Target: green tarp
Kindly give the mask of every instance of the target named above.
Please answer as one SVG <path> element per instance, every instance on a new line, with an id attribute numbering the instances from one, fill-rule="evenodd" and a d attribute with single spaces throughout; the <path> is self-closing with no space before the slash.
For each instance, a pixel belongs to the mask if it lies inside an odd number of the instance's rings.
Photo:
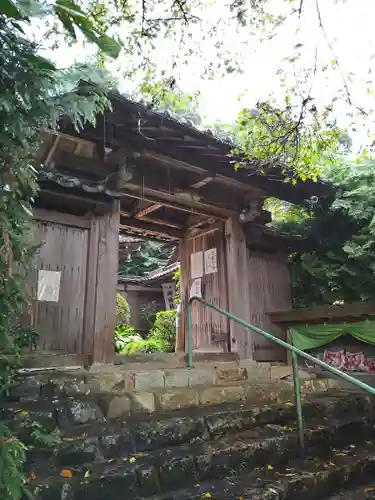
<path id="1" fill-rule="evenodd" d="M 295 326 L 291 330 L 293 345 L 301 350 L 316 348 L 327 344 L 344 335 L 350 335 L 359 340 L 366 343 L 375 345 L 375 321 L 365 320 L 365 321 L 349 324 L 345 323 L 341 324 L 327 324 Z"/>

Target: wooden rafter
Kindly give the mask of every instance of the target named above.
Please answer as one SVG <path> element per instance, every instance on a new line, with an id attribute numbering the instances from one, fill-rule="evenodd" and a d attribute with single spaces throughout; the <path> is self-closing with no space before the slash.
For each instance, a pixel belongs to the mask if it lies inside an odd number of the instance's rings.
<path id="1" fill-rule="evenodd" d="M 150 205 L 149 206 L 139 210 L 137 212 L 135 215 L 135 217 L 139 219 L 144 217 L 153 212 L 161 208 L 164 205 L 161 203 L 154 203 Z"/>
<path id="2" fill-rule="evenodd" d="M 207 184 L 212 181 L 215 177 L 214 175 L 206 173 L 204 173 L 194 183 L 190 185 L 190 187 L 195 189 L 199 189 Z"/>
<path id="3" fill-rule="evenodd" d="M 159 226 L 156 224 L 142 220 L 134 219 L 121 219 L 120 228 L 125 229 L 130 228 L 140 233 L 144 232 L 152 235 L 161 236 L 167 237 L 175 239 L 181 239 L 184 235 L 184 231 L 173 228 Z"/>
<path id="4" fill-rule="evenodd" d="M 60 138 L 58 135 L 56 135 L 53 140 L 52 145 L 50 148 L 44 161 L 44 165 L 47 166 L 52 162 L 54 154 L 55 154 Z"/>

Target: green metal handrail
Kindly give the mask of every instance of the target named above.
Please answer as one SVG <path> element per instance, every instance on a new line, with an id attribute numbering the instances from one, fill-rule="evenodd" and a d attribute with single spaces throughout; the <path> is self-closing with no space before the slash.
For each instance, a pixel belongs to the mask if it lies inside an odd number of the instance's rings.
<path id="1" fill-rule="evenodd" d="M 187 309 L 188 335 L 188 367 L 193 368 L 192 349 L 192 301 L 198 301 L 203 305 L 212 309 L 245 327 L 259 334 L 265 338 L 274 342 L 280 346 L 289 350 L 292 354 L 292 358 L 293 380 L 295 396 L 297 416 L 299 442 L 301 447 L 304 448 L 304 433 L 303 416 L 301 392 L 301 386 L 298 368 L 298 355 L 327 370 L 341 378 L 366 391 L 372 395 L 375 395 L 375 388 L 333 367 L 313 356 L 280 339 L 269 333 L 262 330 L 254 325 L 248 323 L 234 315 L 222 309 L 215 305 L 209 303 L 202 298 L 193 296 L 188 302 Z"/>

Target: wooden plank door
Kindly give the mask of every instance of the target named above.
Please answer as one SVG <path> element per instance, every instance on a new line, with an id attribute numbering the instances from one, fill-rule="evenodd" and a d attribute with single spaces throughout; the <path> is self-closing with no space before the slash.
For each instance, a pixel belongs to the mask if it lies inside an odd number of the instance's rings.
<path id="1" fill-rule="evenodd" d="M 262 254 L 250 251 L 248 264 L 249 276 L 250 302 L 250 323 L 254 324 L 264 330 L 271 333 L 282 340 L 286 340 L 286 333 L 284 330 L 273 323 L 267 313 L 279 310 L 286 310 L 291 309 L 291 290 L 289 269 L 286 255 L 272 254 Z M 266 339 L 260 335 L 253 334 L 253 356 L 256 361 L 286 361 L 286 351 L 272 341 Z"/>
<path id="2" fill-rule="evenodd" d="M 224 234 L 223 228 L 185 239 L 185 248 L 186 256 L 184 260 L 181 264 L 186 266 L 185 272 L 186 280 L 186 290 L 189 291 L 193 281 L 191 270 L 191 254 L 198 252 L 202 252 L 202 258 L 204 258 L 204 252 L 215 247 L 217 254 L 217 272 L 207 274 L 203 273 L 202 280 L 202 290 L 203 298 L 208 302 L 227 310 L 227 297 Z M 193 302 L 192 310 L 193 349 L 200 351 L 208 350 L 211 351 L 228 352 L 229 348 L 229 328 L 227 318 L 213 310 L 203 306 L 197 302 Z"/>
<path id="3" fill-rule="evenodd" d="M 33 290 L 34 304 L 33 324 L 39 334 L 38 349 L 50 351 L 58 351 L 65 354 L 81 354 L 83 347 L 85 299 L 86 293 L 87 265 L 89 229 L 69 226 L 52 222 L 35 221 L 35 242 L 41 245 L 35 260 L 35 271 L 41 270 L 60 271 L 61 275 L 59 298 L 58 302 L 40 302 L 36 301 L 37 286 L 35 277 Z"/>

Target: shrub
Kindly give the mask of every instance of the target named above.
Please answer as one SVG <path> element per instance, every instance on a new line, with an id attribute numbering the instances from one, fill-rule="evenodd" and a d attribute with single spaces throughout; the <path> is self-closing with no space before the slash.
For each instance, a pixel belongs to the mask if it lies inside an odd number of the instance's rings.
<path id="1" fill-rule="evenodd" d="M 149 329 L 154 323 L 156 318 L 157 310 L 157 303 L 156 301 L 152 301 L 142 305 L 140 309 L 140 313 L 141 317 L 145 320 L 148 325 Z"/>
<path id="2" fill-rule="evenodd" d="M 116 328 L 115 343 L 115 348 L 117 353 L 122 354 L 150 353 L 155 352 L 162 352 L 164 349 L 164 343 L 158 339 L 150 337 L 146 339 L 144 339 L 136 332 L 132 326 L 128 325 L 122 325 Z"/>
<path id="3" fill-rule="evenodd" d="M 142 339 L 139 334 L 135 331 L 133 326 L 124 324 L 116 327 L 115 334 L 115 351 L 118 353 L 123 353 L 124 350 L 129 342 L 136 341 L 139 337 L 142 341 Z"/>
<path id="4" fill-rule="evenodd" d="M 160 351 L 165 352 L 174 352 L 175 345 L 176 329 L 176 310 L 170 310 L 168 311 L 161 311 L 157 313 L 154 325 L 150 332 L 148 339 L 153 340 L 156 344 L 160 346 Z"/>
<path id="5" fill-rule="evenodd" d="M 116 302 L 116 322 L 117 326 L 119 326 L 125 324 L 129 324 L 130 320 L 130 311 L 129 306 L 127 301 L 121 294 L 117 293 Z"/>
<path id="6" fill-rule="evenodd" d="M 180 270 L 180 266 L 173 276 L 173 280 L 175 283 L 176 288 L 176 292 L 175 297 L 174 304 L 177 305 L 179 304 L 181 300 L 180 291 L 180 281 L 181 277 Z"/>

